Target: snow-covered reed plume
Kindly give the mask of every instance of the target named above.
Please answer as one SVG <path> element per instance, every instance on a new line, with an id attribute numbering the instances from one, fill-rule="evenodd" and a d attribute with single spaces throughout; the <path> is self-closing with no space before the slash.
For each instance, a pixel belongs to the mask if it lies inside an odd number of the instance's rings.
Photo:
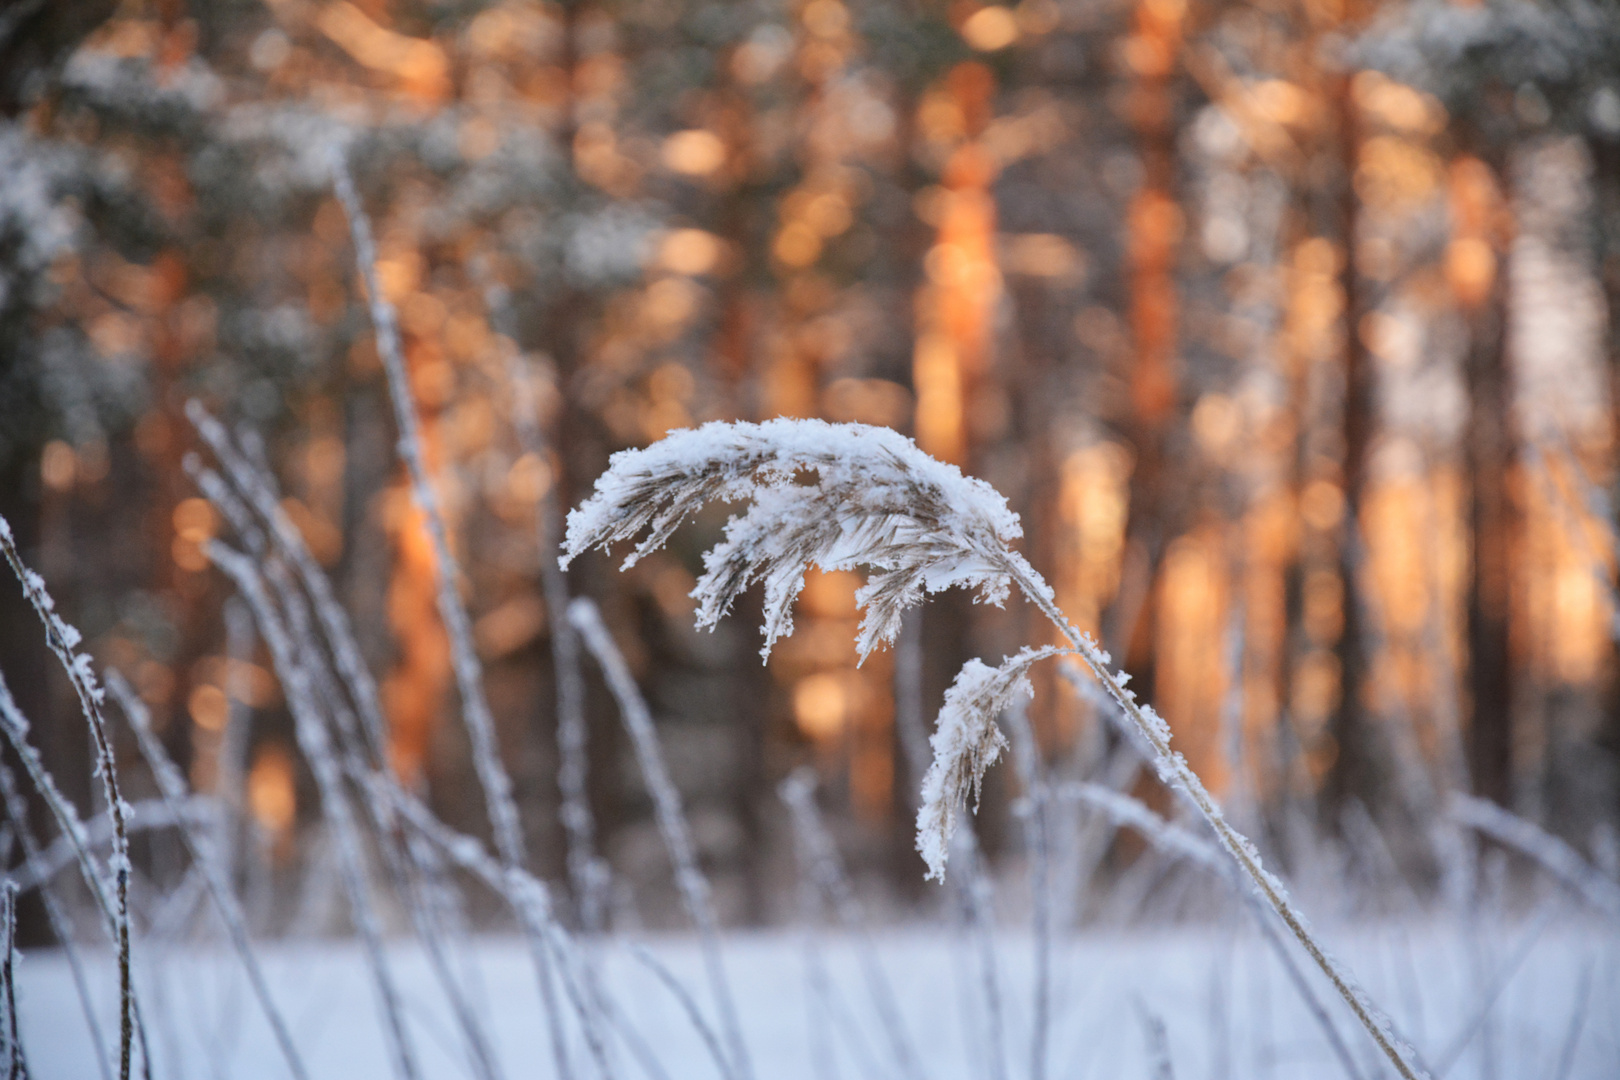
<path id="1" fill-rule="evenodd" d="M 897 634 L 904 611 L 930 593 L 955 585 L 976 589 L 981 600 L 1001 604 L 1014 586 L 1051 621 L 1138 734 L 1160 779 L 1185 793 L 1254 888 L 1317 964 L 1400 1075 L 1411 1080 L 1427 1072 L 1385 1014 L 1316 939 L 1280 881 L 1266 870 L 1254 845 L 1227 821 L 1216 801 L 1171 742 L 1170 726 L 1126 688 L 1127 676 L 1113 670 L 1111 658 L 1056 607 L 1054 591 L 1011 544 L 1022 534 L 1018 519 L 994 488 L 926 455 L 903 435 L 863 425 L 780 419 L 760 424 L 715 422 L 671 434 L 648 448 L 618 452 L 588 500 L 569 515 L 563 566 L 582 553 L 651 530 L 626 559 L 627 566 L 663 544 L 686 518 L 709 501 L 750 502 L 749 508 L 729 521 L 722 541 L 705 554 L 705 572 L 694 589 L 699 625 L 712 626 L 751 582 L 764 581 L 765 652 L 792 629 L 791 607 L 812 564 L 825 570 L 868 569 L 868 582 L 855 597 L 865 613 L 856 644 L 862 657 Z M 944 746 L 935 745 L 935 783 L 926 783 L 918 847 L 930 861 L 930 876 L 942 876 L 953 814 L 1002 745 L 991 715 L 946 718 Z M 971 661 L 953 688 L 955 706 L 1005 707 L 1028 665 L 1042 657 L 1024 650 L 996 670 Z"/>
<path id="2" fill-rule="evenodd" d="M 624 660 L 592 601 L 581 597 L 570 604 L 567 617 L 599 665 L 614 696 L 653 803 L 660 832 L 673 866 L 676 885 L 688 914 L 698 929 L 707 973 L 727 1044 L 730 1073 L 741 1080 L 751 1080 L 753 1071 L 734 1000 L 720 953 L 718 922 L 713 911 L 709 883 L 699 866 L 695 847 L 678 792 L 671 778 L 660 748 L 650 712 Z"/>
<path id="3" fill-rule="evenodd" d="M 1037 661 L 1060 653 L 1058 649 L 1025 649 L 996 668 L 975 659 L 967 661 L 947 691 L 931 742 L 933 761 L 923 781 L 921 804 L 917 820 L 917 846 L 929 868 L 929 877 L 943 879 L 958 808 L 964 804 L 970 791 L 977 806 L 984 772 L 999 759 L 1000 753 L 1008 744 L 995 719 L 1019 697 L 1030 697 L 1034 693 L 1026 674 Z"/>
<path id="4" fill-rule="evenodd" d="M 117 948 L 120 989 L 120 1080 L 128 1080 L 131 1070 L 137 1011 L 130 958 L 130 921 L 128 896 L 131 867 L 129 858 L 127 818 L 129 809 L 121 794 L 112 743 L 102 710 L 104 694 L 92 670 L 90 657 L 77 651 L 83 635 L 59 615 L 41 577 L 24 565 L 8 522 L 0 516 L 0 549 L 21 584 L 25 595 L 45 627 L 47 645 L 65 669 L 91 731 L 96 757 L 96 774 L 101 780 L 114 833 L 109 867 L 114 882 L 114 898 L 110 913 Z M 146 1070 L 150 1071 L 150 1058 L 142 1047 Z"/>

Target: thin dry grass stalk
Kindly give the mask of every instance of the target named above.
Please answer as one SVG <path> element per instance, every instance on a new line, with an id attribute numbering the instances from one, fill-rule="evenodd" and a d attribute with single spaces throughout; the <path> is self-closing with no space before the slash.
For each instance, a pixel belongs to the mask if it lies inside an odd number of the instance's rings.
<path id="1" fill-rule="evenodd" d="M 898 998 L 880 964 L 868 931 L 866 916 L 839 858 L 837 850 L 822 821 L 815 800 L 815 776 L 812 768 L 804 766 L 788 777 L 778 788 L 778 794 L 791 813 L 801 866 L 831 902 L 840 924 L 857 939 L 857 958 L 874 1007 L 900 1074 L 908 1079 L 922 1076 L 901 1015 Z"/>
<path id="2" fill-rule="evenodd" d="M 1183 791 L 1254 888 L 1324 973 L 1382 1052 L 1406 1080 L 1428 1075 L 1418 1056 L 1352 976 L 1317 940 L 1280 881 L 1265 870 L 1254 846 L 1227 821 L 1217 803 L 1181 755 L 1172 749 L 1170 727 L 1126 687 L 1127 675 L 1113 670 L 1110 657 L 1059 610 L 1051 587 L 1010 543 L 1022 534 L 1017 517 L 993 489 L 930 457 L 896 432 L 859 425 L 781 419 L 758 424 L 716 422 L 674 433 L 648 448 L 616 453 L 590 499 L 569 515 L 563 565 L 583 552 L 650 531 L 626 560 L 629 564 L 663 544 L 683 520 L 712 499 L 752 504 L 727 524 L 723 541 L 705 554 L 705 573 L 693 591 L 700 625 L 712 625 L 756 579 L 765 583 L 765 649 L 792 630 L 791 608 L 811 564 L 831 571 L 867 567 L 870 578 L 856 600 L 866 611 L 856 643 L 862 657 L 898 632 L 903 612 L 928 593 L 956 585 L 977 589 L 981 600 L 1000 604 L 1014 586 L 1049 619 L 1140 736 L 1162 781 Z M 927 856 L 950 824 L 951 812 L 930 804 L 958 805 L 969 792 L 975 769 L 992 761 L 995 739 L 983 722 L 958 718 L 948 745 L 964 754 L 936 760 L 941 782 L 926 803 L 919 845 Z M 965 672 L 957 700 L 1005 706 L 1017 675 L 1002 680 L 982 664 Z M 1032 662 L 1023 652 L 1007 663 L 1014 669 Z"/>
<path id="3" fill-rule="evenodd" d="M 1538 826 L 1487 800 L 1454 793 L 1447 806 L 1451 816 L 1462 823 L 1529 857 L 1569 890 L 1596 910 L 1612 918 L 1620 919 L 1620 886 L 1591 865 L 1569 844 Z"/>
<path id="4" fill-rule="evenodd" d="M 15 962 L 16 902 L 18 891 L 14 882 L 7 881 L 0 885 L 0 1053 L 5 1059 L 8 1080 L 20 1080 L 28 1074 L 18 1028 L 15 988 Z"/>
<path id="5" fill-rule="evenodd" d="M 623 657 L 601 619 L 594 602 L 581 597 L 570 604 L 567 617 L 599 665 L 616 700 L 654 806 L 659 829 L 673 865 L 676 884 L 689 917 L 698 929 L 707 973 L 727 1044 L 730 1068 L 735 1075 L 747 1080 L 754 1074 L 720 951 L 718 922 L 714 913 L 709 882 L 700 869 L 695 847 L 678 792 L 667 770 L 650 712 Z"/>
<path id="6" fill-rule="evenodd" d="M 567 576 L 551 556 L 560 540 L 561 523 L 557 505 L 557 484 L 554 479 L 535 502 L 535 523 L 556 690 L 556 733 L 559 755 L 558 784 L 561 797 L 560 816 L 567 840 L 567 863 L 582 930 L 589 934 L 601 930 L 607 871 L 595 853 L 595 827 L 588 796 L 588 747 L 583 678 L 577 633 L 566 616 L 569 603 Z M 522 452 L 542 466 L 548 466 L 552 456 L 537 418 L 538 403 L 532 377 L 514 349 L 508 356 L 507 375 L 514 391 L 512 409 L 513 424 Z"/>
<path id="7" fill-rule="evenodd" d="M 106 1044 L 91 996 L 89 981 L 72 932 L 67 912 L 50 883 L 51 876 L 41 872 L 41 848 L 29 822 L 28 804 L 17 787 L 10 770 L 0 765 L 0 796 L 14 833 L 23 848 L 24 868 L 37 883 L 49 926 L 67 963 L 91 1041 L 93 1052 L 102 1080 L 111 1080 L 111 1071 L 106 1053 Z"/>
<path id="8" fill-rule="evenodd" d="M 210 541 L 206 550 L 211 561 L 234 583 L 251 607 L 286 693 L 294 722 L 295 737 L 318 785 L 321 810 L 336 848 L 338 867 L 353 919 L 366 955 L 395 1072 L 407 1080 L 414 1080 L 420 1073 L 403 1013 L 403 1003 L 383 945 L 382 932 L 364 862 L 363 846 L 350 793 L 345 788 L 342 771 L 325 725 L 310 673 L 301 661 L 298 646 L 288 632 L 269 595 L 257 566 L 249 558 L 217 541 Z"/>
<path id="9" fill-rule="evenodd" d="M 206 842 L 181 819 L 178 832 L 192 860 L 194 871 L 199 874 L 226 928 L 227 936 L 242 963 L 252 989 L 272 1029 L 273 1036 L 295 1080 L 307 1080 L 308 1075 L 285 1020 L 272 995 L 267 980 L 253 950 L 244 914 L 223 871 L 218 851 L 210 851 Z M 151 769 L 164 802 L 179 819 L 178 809 L 189 794 L 185 779 L 152 730 L 149 711 L 117 670 L 107 671 L 107 684 L 138 737 L 140 748 Z"/>

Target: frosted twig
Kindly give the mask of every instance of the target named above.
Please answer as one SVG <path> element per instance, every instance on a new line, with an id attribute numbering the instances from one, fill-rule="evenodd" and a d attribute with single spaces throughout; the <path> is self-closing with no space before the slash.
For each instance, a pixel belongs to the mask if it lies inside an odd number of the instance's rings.
<path id="1" fill-rule="evenodd" d="M 196 399 L 187 401 L 186 415 L 223 467 L 232 485 L 246 505 L 222 494 L 216 484 L 203 485 L 205 494 L 224 512 L 252 550 L 255 545 L 273 546 L 292 568 L 309 597 L 340 675 L 349 687 L 372 760 L 381 763 L 387 747 L 386 722 L 382 716 L 376 683 L 358 648 L 347 614 L 337 601 L 326 576 L 313 557 L 299 530 L 278 501 L 271 477 L 239 449 L 226 430 Z M 269 530 L 266 539 L 256 523 L 245 519 L 248 505 Z M 193 465 L 192 474 L 201 480 L 201 471 Z"/>
<path id="2" fill-rule="evenodd" d="M 1299 968 L 1258 897 L 1246 887 L 1231 862 L 1223 858 L 1219 847 L 1166 820 L 1136 799 L 1107 786 L 1091 783 L 1072 783 L 1058 788 L 1055 796 L 1097 809 L 1115 825 L 1132 828 L 1157 850 L 1186 860 L 1217 875 L 1231 886 L 1246 903 L 1264 940 L 1273 951 L 1349 1080 L 1363 1080 L 1361 1072 L 1339 1032 Z"/>
<path id="3" fill-rule="evenodd" d="M 8 1080 L 24 1080 L 27 1074 L 26 1064 L 18 1028 L 15 988 L 15 941 L 16 919 L 15 906 L 18 893 L 15 884 L 8 880 L 0 884 L 0 1009 L 3 1013 L 0 1022 L 0 1052 L 4 1053 Z"/>
<path id="4" fill-rule="evenodd" d="M 76 652 L 83 635 L 55 612 L 55 603 L 46 590 L 44 580 L 26 567 L 17 549 L 9 523 L 0 516 L 0 548 L 23 587 L 23 591 L 45 627 L 47 644 L 65 669 L 90 728 L 96 751 L 96 771 L 101 780 L 114 830 L 112 853 L 109 864 L 115 884 L 113 916 L 120 982 L 120 1080 L 128 1080 L 131 1069 L 135 1022 L 134 990 L 131 970 L 128 892 L 131 869 L 128 852 L 127 807 L 120 792 L 113 749 L 101 707 L 104 695 L 91 669 L 90 656 Z M 145 1056 L 146 1069 L 150 1071 L 150 1058 Z"/>
<path id="5" fill-rule="evenodd" d="M 1489 801 L 1455 793 L 1448 804 L 1449 813 L 1457 820 L 1528 856 L 1562 884 L 1597 910 L 1613 918 L 1620 918 L 1620 886 L 1595 869 L 1568 844 L 1545 830 Z"/>
<path id="6" fill-rule="evenodd" d="M 749 509 L 729 522 L 722 542 L 705 554 L 705 573 L 694 590 L 700 625 L 712 625 L 753 580 L 765 584 L 765 651 L 792 628 L 791 608 L 811 564 L 830 570 L 870 567 L 870 581 L 855 597 L 866 612 L 856 644 L 862 657 L 898 631 L 902 612 L 929 592 L 957 585 L 978 589 L 981 600 L 1000 603 L 1014 586 L 1052 622 L 1147 744 L 1150 760 L 1166 784 L 1181 789 L 1213 829 L 1222 846 L 1315 962 L 1402 1077 L 1412 1080 L 1427 1073 L 1413 1050 L 1348 971 L 1320 945 L 1280 881 L 1264 869 L 1255 847 L 1232 826 L 1185 759 L 1170 747 L 1171 729 L 1148 705 L 1137 702 L 1105 652 L 1061 613 L 1049 585 L 1010 543 L 1022 533 L 1016 516 L 993 489 L 924 454 L 909 440 L 887 429 L 779 419 L 758 425 L 714 423 L 672 434 L 649 448 L 616 453 L 590 499 L 570 514 L 563 563 L 584 551 L 651 530 L 626 561 L 632 562 L 664 543 L 683 520 L 708 500 L 751 501 Z M 936 753 L 935 765 L 947 776 L 961 776 L 961 763 L 989 762 L 994 739 L 977 742 L 948 741 L 975 751 L 953 761 Z M 974 660 L 957 680 L 963 692 L 991 685 L 995 672 Z M 922 819 L 919 844 L 933 849 L 938 833 L 929 828 L 942 814 Z M 959 733 L 986 733 L 977 721 Z M 974 693 L 974 699 L 990 704 L 996 695 Z M 943 872 L 943 847 L 931 874 Z"/>
<path id="7" fill-rule="evenodd" d="M 42 888 L 66 868 L 79 860 L 80 840 L 86 850 L 93 851 L 110 842 L 114 834 L 110 821 L 98 816 L 85 827 L 78 839 L 63 834 L 41 851 L 34 865 L 26 867 L 12 879 L 25 894 L 35 888 Z M 128 835 L 133 836 L 143 832 L 210 822 L 216 816 L 211 802 L 200 797 L 192 797 L 172 808 L 160 799 L 142 800 L 129 805 L 126 821 Z"/>
<path id="8" fill-rule="evenodd" d="M 23 850 L 25 869 L 40 883 L 40 893 L 50 928 L 67 962 L 89 1033 L 93 1052 L 102 1080 L 112 1080 L 106 1044 L 91 998 L 89 984 L 67 915 L 47 877 L 35 869 L 40 861 L 40 847 L 29 822 L 27 802 L 18 790 L 10 770 L 0 765 L 0 799 Z"/>
<path id="9" fill-rule="evenodd" d="M 632 946 L 632 955 L 653 973 L 675 998 L 700 1036 L 724 1080 L 735 1080 L 735 1076 L 717 1035 L 688 989 L 675 975 L 644 946 L 637 944 Z"/>
<path id="10" fill-rule="evenodd" d="M 248 674 L 253 652 L 252 613 L 239 597 L 231 597 L 222 605 L 226 632 L 226 653 L 229 666 L 225 682 L 228 704 L 225 726 L 218 753 L 217 786 L 219 809 L 215 840 L 215 856 L 219 860 L 224 880 L 229 884 L 236 879 L 238 842 L 243 826 L 244 788 L 251 734 L 252 711 L 248 704 Z"/>
<path id="11" fill-rule="evenodd" d="M 867 920 L 815 805 L 815 776 L 813 769 L 803 766 L 778 786 L 778 794 L 791 813 L 801 866 L 831 902 L 840 923 L 857 938 L 857 958 L 876 1011 L 901 1075 L 913 1079 L 921 1076 L 894 991 L 877 960 L 878 955 L 867 931 Z"/>
<path id="12" fill-rule="evenodd" d="M 210 559 L 232 580 L 253 611 L 261 636 L 269 647 L 294 720 L 295 735 L 319 787 L 321 807 L 336 846 L 340 874 L 350 901 L 352 915 L 370 964 L 385 1031 L 395 1070 L 408 1080 L 416 1080 L 419 1074 L 404 1022 L 399 995 L 382 946 L 381 933 L 363 866 L 363 853 L 348 791 L 344 790 L 342 774 L 316 702 L 310 675 L 299 660 L 297 648 L 276 612 L 257 568 L 243 555 L 216 541 L 209 541 L 206 550 Z"/>
<path id="13" fill-rule="evenodd" d="M 1040 759 L 1040 751 L 1025 702 L 1016 699 L 1005 712 L 1013 735 L 1014 763 L 1026 793 L 1029 808 L 1024 816 L 1024 831 L 1030 866 L 1034 983 L 1031 1046 L 1031 1080 L 1042 1080 L 1046 1077 L 1050 1018 L 1051 964 L 1050 822 L 1049 815 L 1050 790 Z"/>
<path id="14" fill-rule="evenodd" d="M 274 1038 L 295 1080 L 307 1080 L 308 1075 L 283 1017 L 275 1003 L 250 941 L 244 916 L 233 892 L 221 872 L 221 863 L 217 853 L 204 850 L 205 846 L 183 822 L 178 831 L 224 923 L 230 940 L 242 963 L 252 989 L 271 1027 Z M 117 670 L 108 670 L 107 677 L 108 688 L 119 703 L 137 736 L 142 753 L 151 768 L 165 805 L 179 818 L 179 807 L 188 797 L 187 783 L 151 729 L 149 711 Z"/>
<path id="15" fill-rule="evenodd" d="M 1081 660 L 1119 706 L 1120 714 L 1138 734 L 1162 781 L 1180 792 L 1206 820 L 1222 845 L 1260 897 L 1269 905 L 1351 1009 L 1357 1019 L 1405 1080 L 1430 1077 L 1415 1049 L 1397 1033 L 1391 1020 L 1360 986 L 1351 973 L 1318 942 L 1280 881 L 1264 869 L 1254 845 L 1226 821 L 1217 804 L 1182 756 L 1169 748 L 1169 728 L 1149 706 L 1136 703 L 1134 693 L 1125 688 L 1125 675 L 1112 672 L 1108 655 L 1072 626 L 1066 632 L 1080 644 Z M 1048 597 L 1049 617 L 1058 611 Z M 1067 662 L 1062 669 L 1072 670 Z"/>
<path id="16" fill-rule="evenodd" d="M 1474 1010 L 1459 1028 L 1458 1032 L 1434 1060 L 1433 1072 L 1437 1080 L 1441 1080 L 1460 1059 L 1467 1048 L 1485 1025 L 1499 998 L 1525 961 L 1541 935 L 1557 913 L 1557 907 L 1550 903 L 1544 903 L 1536 917 L 1524 931 L 1517 945 L 1505 961 L 1498 967 L 1480 993 Z"/>
<path id="17" fill-rule="evenodd" d="M 601 929 L 604 869 L 596 857 L 593 820 L 587 789 L 588 755 L 584 684 L 576 632 L 566 615 L 570 596 L 566 575 L 553 557 L 561 535 L 556 493 L 558 486 L 555 476 L 535 503 L 536 531 L 556 690 L 556 735 L 559 753 L 558 784 L 561 797 L 560 815 L 567 840 L 567 863 L 582 929 L 591 934 Z M 512 410 L 513 422 L 521 451 L 543 465 L 552 458 L 536 417 L 536 399 L 532 378 L 515 350 L 508 355 L 508 377 L 515 391 Z"/>
<path id="18" fill-rule="evenodd" d="M 669 776 L 649 710 L 625 662 L 592 601 L 578 597 L 568 606 L 568 618 L 599 665 L 616 701 L 653 803 L 660 832 L 673 865 L 675 881 L 686 911 L 698 930 L 708 977 L 735 1075 L 746 1080 L 754 1075 L 719 948 L 718 927 L 711 903 L 709 883 L 699 867 L 695 848 L 677 790 Z"/>
<path id="19" fill-rule="evenodd" d="M 557 961 L 557 971 L 598 1069 L 605 1075 L 611 1075 L 599 1026 L 598 1009 L 614 1017 L 610 1003 L 593 999 L 583 979 L 576 973 L 582 966 L 568 936 L 555 918 L 549 890 L 545 883 L 521 867 L 508 868 L 487 853 L 483 844 L 448 827 L 417 799 L 398 787 L 373 776 L 367 780 L 376 797 L 390 801 L 399 818 L 442 852 L 452 864 L 478 878 L 492 892 L 510 905 L 532 949 L 549 949 Z M 542 990 L 549 986 L 549 979 L 542 979 Z"/>
<path id="20" fill-rule="evenodd" d="M 347 615 L 335 598 L 329 581 L 277 499 L 273 477 L 195 400 L 188 403 L 188 415 L 225 469 L 230 482 L 192 460 L 187 461 L 188 472 L 265 563 L 299 652 L 298 662 L 315 684 L 313 699 L 331 719 L 343 742 L 345 755 L 381 768 L 386 760 L 386 728 L 376 684 L 362 656 Z M 423 896 L 420 879 L 426 871 L 413 857 L 413 850 L 400 844 L 387 812 L 387 804 L 367 799 L 360 802 L 373 826 L 389 877 L 399 892 L 467 1044 L 472 1065 L 480 1080 L 494 1080 L 497 1071 L 494 1055 L 463 990 L 450 970 L 437 917 Z M 334 681 L 318 643 L 323 637 L 330 647 L 342 689 Z M 310 616 L 311 605 L 319 622 L 320 634 Z M 237 636 L 251 635 L 251 621 Z M 353 701 L 360 722 L 346 704 Z M 289 565 L 297 573 L 296 583 L 288 572 Z"/>
<path id="21" fill-rule="evenodd" d="M 499 756 L 494 721 L 484 693 L 482 671 L 473 640 L 469 616 L 457 588 L 457 565 L 452 555 L 447 526 L 425 462 L 416 409 L 400 343 L 394 309 L 384 293 L 376 271 L 376 255 L 370 225 L 341 154 L 334 153 L 333 172 L 335 191 L 347 215 L 359 270 L 365 282 L 378 349 L 387 379 L 399 436 L 396 447 L 409 475 L 413 501 L 423 516 L 434 553 L 437 606 L 450 642 L 453 668 L 472 747 L 474 766 L 482 786 L 498 854 L 510 868 L 527 864 L 519 816 L 511 792 L 511 781 Z"/>

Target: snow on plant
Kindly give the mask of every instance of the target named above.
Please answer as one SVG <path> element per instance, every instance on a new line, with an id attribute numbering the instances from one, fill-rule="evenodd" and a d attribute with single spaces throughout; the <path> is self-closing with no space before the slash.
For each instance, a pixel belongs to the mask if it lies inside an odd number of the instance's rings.
<path id="1" fill-rule="evenodd" d="M 569 514 L 561 566 L 589 550 L 649 532 L 625 559 L 626 568 L 664 544 L 680 524 L 711 500 L 751 503 L 727 522 L 723 540 L 704 555 L 705 571 L 693 590 L 699 625 L 712 627 L 751 583 L 764 582 L 764 657 L 776 640 L 792 632 L 791 608 L 812 565 L 828 570 L 868 569 L 868 582 L 855 596 L 864 613 L 856 644 L 862 660 L 880 643 L 895 640 L 903 612 L 929 594 L 957 585 L 978 590 L 979 600 L 1001 604 L 1014 586 L 1050 620 L 1143 740 L 1161 780 L 1181 790 L 1205 818 L 1223 848 L 1318 966 L 1401 1076 L 1411 1080 L 1428 1074 L 1415 1053 L 1345 967 L 1321 947 L 1280 881 L 1266 870 L 1254 845 L 1233 827 L 1181 754 L 1170 747 L 1170 728 L 1148 705 L 1138 702 L 1107 654 L 1060 611 L 1050 586 L 1011 544 L 1022 535 L 1018 518 L 993 487 L 923 453 L 911 440 L 890 430 L 815 420 L 777 419 L 760 424 L 715 422 L 673 433 L 650 447 L 617 452 L 588 500 Z M 994 717 L 1012 699 L 1029 664 L 1060 650 L 1023 651 L 994 669 L 973 660 L 958 677 L 942 713 L 924 793 L 918 843 L 934 878 L 943 875 L 951 815 L 1001 750 Z"/>
<path id="2" fill-rule="evenodd" d="M 1033 697 L 1033 690 L 1026 673 L 1035 662 L 1064 651 L 1051 647 L 1039 649 L 1025 649 L 998 667 L 989 667 L 977 659 L 968 660 L 946 693 L 934 735 L 929 739 L 935 757 L 923 780 L 921 805 L 917 820 L 917 847 L 929 869 L 928 877 L 943 880 L 957 808 L 965 803 L 970 789 L 977 809 L 984 771 L 998 760 L 1007 743 L 995 720 L 1018 696 Z"/>
<path id="3" fill-rule="evenodd" d="M 862 659 L 898 633 L 902 613 L 928 593 L 958 585 L 978 589 L 980 600 L 999 604 L 1007 597 L 1011 580 L 1004 563 L 1009 543 L 1022 535 L 1018 519 L 994 488 L 920 452 L 912 441 L 888 429 L 783 418 L 758 424 L 716 422 L 674 433 L 649 448 L 616 453 L 591 498 L 568 516 L 563 567 L 584 551 L 652 530 L 625 561 L 626 568 L 662 545 L 685 519 L 710 501 L 752 501 L 752 508 L 727 524 L 725 540 L 705 555 L 705 572 L 691 595 L 699 601 L 698 625 L 712 628 L 753 581 L 765 583 L 765 658 L 776 640 L 792 633 L 791 607 L 812 564 L 830 570 L 868 566 L 873 573 L 856 600 L 867 611 L 856 642 Z M 818 474 L 814 485 L 800 482 L 807 471 Z"/>

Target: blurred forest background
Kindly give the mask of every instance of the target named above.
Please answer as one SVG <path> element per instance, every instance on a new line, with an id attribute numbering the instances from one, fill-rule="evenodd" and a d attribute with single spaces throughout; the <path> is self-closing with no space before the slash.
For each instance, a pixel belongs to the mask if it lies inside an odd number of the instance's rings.
<path id="1" fill-rule="evenodd" d="M 999 488 L 1024 517 L 1026 553 L 1165 715 L 1192 764 L 1283 867 L 1371 822 L 1420 891 L 1438 880 L 1425 831 L 1447 789 L 1489 797 L 1613 867 L 1620 792 L 1614 488 L 1620 384 L 1620 5 L 1604 0 L 1372 3 L 1365 0 L 805 0 L 213 0 L 4 0 L 0 9 L 0 509 L 97 660 L 127 672 L 194 787 L 240 799 L 269 839 L 270 869 L 291 897 L 319 856 L 317 799 L 269 661 L 202 545 L 226 531 L 183 467 L 200 443 L 184 412 L 191 397 L 258 442 L 290 515 L 351 613 L 381 690 L 394 770 L 457 828 L 487 836 L 434 585 L 433 551 L 393 447 L 397 434 L 330 162 L 346 152 L 378 237 L 381 288 L 398 307 L 409 371 L 535 867 L 565 881 L 552 638 L 537 514 L 582 500 L 612 452 L 706 420 L 799 416 L 887 425 Z M 724 516 L 706 517 L 627 574 L 602 556 L 576 562 L 567 587 L 597 600 L 650 702 L 724 919 L 754 925 L 791 916 L 791 829 L 775 788 L 798 765 L 813 764 L 842 850 L 878 910 L 905 911 L 925 899 L 911 834 L 918 778 L 896 731 L 899 713 L 930 717 L 965 658 L 999 656 L 1052 633 L 1019 604 L 1001 612 L 949 594 L 927 604 L 898 648 L 855 667 L 853 574 L 812 578 L 793 635 L 761 666 L 754 610 L 697 633 L 688 592 Z M 653 924 L 677 917 L 653 814 L 605 687 L 588 664 L 589 798 L 619 899 Z M 94 806 L 88 732 L 19 592 L 0 589 L 0 661 L 58 781 L 82 807 Z M 1039 673 L 1030 716 L 1055 769 L 1081 769 L 1112 736 L 1053 672 Z M 977 823 L 992 866 L 1023 858 L 1016 774 L 996 771 Z M 230 762 L 221 741 L 231 719 L 249 733 Z"/>

